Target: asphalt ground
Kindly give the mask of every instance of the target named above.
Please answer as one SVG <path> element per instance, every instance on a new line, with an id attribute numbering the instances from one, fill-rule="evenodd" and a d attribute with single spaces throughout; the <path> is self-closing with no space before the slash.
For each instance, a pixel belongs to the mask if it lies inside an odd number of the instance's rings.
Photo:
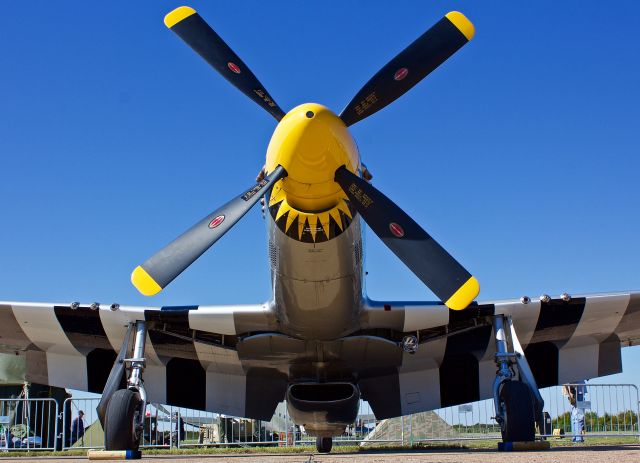
<path id="1" fill-rule="evenodd" d="M 624 445 L 604 445 L 585 447 L 554 447 L 545 451 L 513 452 L 499 452 L 495 450 L 481 450 L 461 449 L 443 450 L 389 451 L 362 452 L 349 454 L 294 454 L 288 453 L 248 454 L 166 455 L 143 455 L 142 462 L 175 463 L 190 463 L 201 462 L 220 463 L 224 462 L 241 463 L 269 463 L 273 462 L 296 463 L 411 463 L 419 462 L 444 463 L 460 462 L 469 463 L 516 463 L 521 462 L 544 463 L 603 463 L 607 462 L 624 463 L 640 463 L 640 444 L 626 444 Z M 26 462 L 67 463 L 74 461 L 89 461 L 85 456 L 6 457 L 2 455 L 0 461 Z"/>

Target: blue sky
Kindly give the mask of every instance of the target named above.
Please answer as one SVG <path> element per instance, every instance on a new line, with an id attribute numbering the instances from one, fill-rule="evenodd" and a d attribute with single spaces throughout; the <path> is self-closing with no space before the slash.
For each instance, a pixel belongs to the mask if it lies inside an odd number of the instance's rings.
<path id="1" fill-rule="evenodd" d="M 640 289 L 638 230 L 640 152 L 637 142 L 640 114 L 640 46 L 634 31 L 640 20 L 640 4 L 632 1 L 517 2 L 298 2 L 195 2 L 191 3 L 252 69 L 284 110 L 309 101 L 321 103 L 338 112 L 380 67 L 451 9 L 463 11 L 476 25 L 476 38 L 407 95 L 351 129 L 365 161 L 374 175 L 374 184 L 399 204 L 462 262 L 481 281 L 483 300 L 568 292 L 572 294 Z M 270 298 L 264 223 L 258 207 L 158 297 L 145 299 L 129 284 L 130 271 L 190 225 L 250 185 L 261 166 L 275 121 L 230 85 L 163 26 L 162 17 L 179 2 L 25 2 L 4 3 L 0 43 L 1 68 L 0 81 L 0 299 L 34 301 L 93 301 L 148 305 L 258 302 Z M 434 297 L 370 232 L 366 235 L 367 290 L 371 298 L 417 300 Z M 605 379 L 640 383 L 639 348 L 624 350 L 625 375 Z"/>

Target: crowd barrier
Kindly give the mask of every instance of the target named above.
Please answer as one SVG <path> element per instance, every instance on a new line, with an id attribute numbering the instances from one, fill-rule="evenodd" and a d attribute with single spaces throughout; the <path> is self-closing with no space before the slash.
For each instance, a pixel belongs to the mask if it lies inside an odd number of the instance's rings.
<path id="1" fill-rule="evenodd" d="M 272 419 L 268 422 L 226 416 L 213 413 L 157 404 L 147 404 L 141 448 L 168 448 L 210 446 L 286 446 L 315 444 L 315 437 L 308 436 L 303 429 L 291 423 L 284 401 L 278 407 Z M 65 400 L 60 411 L 55 399 L 0 399 L 0 451 L 90 449 L 104 448 L 104 435 L 96 411 L 99 397 L 86 398 L 70 398 Z M 493 418 L 495 414 L 492 399 L 384 420 L 377 420 L 367 402 L 361 402 L 358 417 L 342 436 L 334 438 L 335 445 L 348 444 L 382 444 L 387 443 L 407 445 L 428 441 L 458 441 L 476 439 L 500 439 L 500 429 Z M 629 437 L 640 438 L 639 420 L 640 414 L 638 388 L 630 384 L 579 384 L 566 387 L 582 388 L 577 402 L 571 403 L 562 385 L 540 390 L 544 401 L 545 423 L 537 434 L 544 438 L 578 438 L 571 420 L 580 415 L 583 419 L 581 437 Z"/>
<path id="2" fill-rule="evenodd" d="M 13 450 L 56 450 L 58 432 L 59 414 L 57 402 L 53 399 L 6 398 L 0 400 L 0 450 L 8 451 Z"/>

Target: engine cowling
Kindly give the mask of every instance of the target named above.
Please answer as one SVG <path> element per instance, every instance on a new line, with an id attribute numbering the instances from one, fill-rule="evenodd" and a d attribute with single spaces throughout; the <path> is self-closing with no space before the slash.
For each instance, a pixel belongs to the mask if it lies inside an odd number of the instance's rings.
<path id="1" fill-rule="evenodd" d="M 328 383 L 298 383 L 290 385 L 287 390 L 287 404 L 290 415 L 294 422 L 304 426 L 307 433 L 313 436 L 324 437 L 336 436 L 342 434 L 347 426 L 355 421 L 358 412 L 360 395 L 360 391 L 355 385 L 345 382 L 332 382 Z"/>

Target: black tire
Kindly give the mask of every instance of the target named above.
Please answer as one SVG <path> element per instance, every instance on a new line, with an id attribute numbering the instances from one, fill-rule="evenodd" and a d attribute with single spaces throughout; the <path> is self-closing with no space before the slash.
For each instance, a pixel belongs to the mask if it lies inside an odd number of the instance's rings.
<path id="1" fill-rule="evenodd" d="M 533 399 L 527 385 L 518 381 L 507 381 L 503 385 L 500 391 L 500 400 L 505 411 L 505 421 L 501 428 L 503 442 L 515 442 L 534 441 L 535 435 L 535 429 L 534 408 Z"/>
<path id="2" fill-rule="evenodd" d="M 332 437 L 317 437 L 316 440 L 316 447 L 318 452 L 321 453 L 330 453 L 332 448 Z"/>
<path id="3" fill-rule="evenodd" d="M 133 391 L 126 389 L 122 389 L 115 392 L 108 403 L 105 419 L 105 450 L 139 450 L 140 437 L 135 428 L 134 421 L 137 412 L 141 401 L 139 394 Z"/>

